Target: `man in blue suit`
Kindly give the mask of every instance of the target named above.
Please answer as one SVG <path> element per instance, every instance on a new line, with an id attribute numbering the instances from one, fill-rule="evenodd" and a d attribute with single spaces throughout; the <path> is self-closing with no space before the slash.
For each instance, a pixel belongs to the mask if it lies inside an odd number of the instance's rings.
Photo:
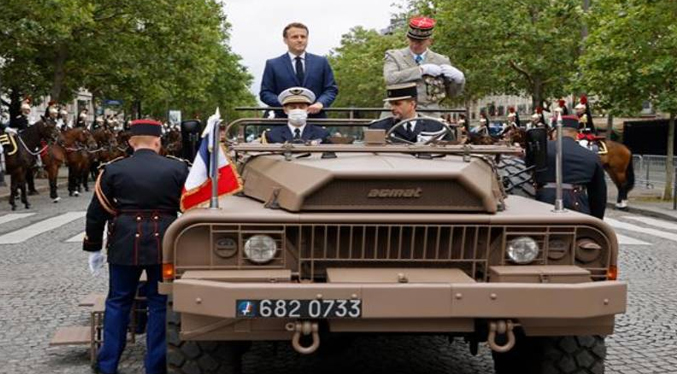
<path id="1" fill-rule="evenodd" d="M 308 28 L 300 23 L 292 23 L 285 27 L 283 34 L 283 39 L 288 48 L 288 52 L 279 57 L 267 60 L 261 84 L 260 97 L 261 101 L 272 107 L 278 107 L 282 106 L 277 96 L 283 91 L 291 87 L 304 87 L 312 91 L 317 99 L 307 108 L 311 118 L 326 118 L 326 113 L 321 109 L 330 107 L 338 93 L 338 87 L 335 81 L 333 73 L 328 61 L 325 57 L 312 54 L 306 52 L 308 41 Z M 284 117 L 284 113 L 276 110 L 276 117 Z"/>
<path id="2" fill-rule="evenodd" d="M 329 136 L 329 132 L 324 128 L 307 123 L 308 109 L 316 98 L 312 91 L 302 87 L 293 87 L 283 91 L 278 98 L 282 105 L 289 120 L 286 126 L 277 126 L 265 134 L 265 140 L 269 143 L 305 143 L 309 141 L 319 143 L 326 142 Z"/>

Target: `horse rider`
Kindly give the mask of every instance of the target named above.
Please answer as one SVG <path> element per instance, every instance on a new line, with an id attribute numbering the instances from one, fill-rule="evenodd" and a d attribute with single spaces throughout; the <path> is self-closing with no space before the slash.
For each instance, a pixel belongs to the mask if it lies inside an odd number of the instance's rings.
<path id="1" fill-rule="evenodd" d="M 47 115 L 46 114 L 45 121 L 48 123 L 56 127 L 58 123 L 59 109 L 55 106 L 57 105 L 53 105 L 48 107 L 46 111 Z"/>
<path id="2" fill-rule="evenodd" d="M 581 95 L 580 102 L 575 108 L 576 114 L 578 116 L 580 125 L 578 139 L 580 144 L 585 147 L 592 148 L 592 147 L 597 139 L 597 131 L 594 125 L 588 101 L 586 95 Z"/>
<path id="3" fill-rule="evenodd" d="M 478 135 L 483 136 L 490 136 L 490 134 L 488 124 L 488 120 L 485 114 L 481 113 L 480 116 L 479 125 L 476 131 L 474 132 Z"/>
<path id="4" fill-rule="evenodd" d="M 104 125 L 104 118 L 101 116 L 97 116 L 95 120 L 91 125 L 91 130 L 96 130 L 100 128 Z"/>
<path id="5" fill-rule="evenodd" d="M 387 98 L 383 100 L 390 105 L 392 116 L 372 122 L 369 126 L 370 129 L 382 129 L 388 131 L 396 124 L 404 120 L 415 119 L 395 129 L 392 134 L 397 139 L 412 143 L 416 143 L 422 140 L 428 134 L 433 134 L 443 130 L 443 126 L 439 123 L 431 118 L 417 113 L 417 95 L 418 93 L 417 84 L 413 82 L 387 86 Z"/>
<path id="6" fill-rule="evenodd" d="M 59 112 L 59 117 L 57 121 L 58 128 L 62 131 L 64 131 L 68 129 L 68 124 L 67 119 L 68 115 L 68 111 L 62 106 Z"/>
<path id="7" fill-rule="evenodd" d="M 119 361 L 125 347 L 130 314 L 142 271 L 146 271 L 147 279 L 146 297 L 148 309 L 147 336 L 147 348 L 145 362 L 146 373 L 166 373 L 166 341 L 165 330 L 167 297 L 158 293 L 158 285 L 162 277 L 162 240 L 168 226 L 176 219 L 180 204 L 180 195 L 189 171 L 185 163 L 159 155 L 161 144 L 161 123 L 146 119 L 132 121 L 129 143 L 134 150 L 132 157 L 121 158 L 105 165 L 97 179 L 95 192 L 86 213 L 86 234 L 83 244 L 83 250 L 89 252 L 90 271 L 96 275 L 103 269 L 105 257 L 102 253 L 104 229 L 107 223 L 110 231 L 106 243 L 109 267 L 109 288 L 104 315 L 103 342 L 97 358 L 96 370 L 101 373 L 117 373 Z"/>
<path id="8" fill-rule="evenodd" d="M 515 111 L 514 107 L 510 107 L 508 108 L 509 112 L 508 117 L 507 115 L 508 122 L 506 126 L 501 133 L 500 136 L 503 136 L 512 131 L 518 131 L 521 127 L 521 123 L 519 119 L 518 113 Z"/>
<path id="9" fill-rule="evenodd" d="M 25 130 L 29 127 L 29 116 L 31 112 L 31 107 L 28 101 L 25 99 L 21 105 L 21 114 L 13 119 L 10 123 L 7 132 L 15 133 L 19 133 Z M 26 171 L 26 181 L 28 188 L 28 195 L 37 195 L 38 193 L 35 187 L 34 178 L 34 171 L 36 157 L 33 161 L 33 163 Z M 38 150 L 28 150 L 30 152 L 34 152 Z"/>
<path id="10" fill-rule="evenodd" d="M 29 120 L 28 116 L 29 116 L 31 112 L 31 108 L 30 104 L 26 101 L 22 102 L 20 109 L 21 113 L 10 121 L 9 128 L 15 130 L 11 132 L 19 132 L 27 129 L 29 125 Z"/>
<path id="11" fill-rule="evenodd" d="M 434 19 L 419 16 L 410 19 L 407 37 L 409 46 L 405 48 L 386 51 L 383 72 L 386 85 L 390 86 L 398 84 L 414 82 L 417 86 L 417 100 L 419 109 L 439 109 L 441 100 L 448 96 L 455 96 L 461 93 L 465 83 L 465 76 L 460 70 L 452 66 L 449 57 L 434 52 L 429 48 L 432 43 L 433 30 L 436 23 Z M 432 117 L 439 117 L 438 113 L 425 113 Z M 388 115 L 384 112 L 383 117 Z"/>
<path id="12" fill-rule="evenodd" d="M 75 128 L 87 128 L 88 109 L 85 108 L 80 112 L 74 125 Z"/>
<path id="13" fill-rule="evenodd" d="M 578 145 L 576 140 L 580 123 L 575 115 L 562 116 L 562 150 L 563 202 L 565 208 L 588 214 L 603 220 L 607 199 L 607 191 L 604 176 L 604 170 L 597 154 Z M 546 171 L 536 173 L 535 178 L 537 187 L 536 198 L 541 202 L 554 203 L 556 196 L 556 171 L 555 167 L 556 161 L 556 141 L 549 141 L 547 147 L 547 161 L 548 167 Z"/>

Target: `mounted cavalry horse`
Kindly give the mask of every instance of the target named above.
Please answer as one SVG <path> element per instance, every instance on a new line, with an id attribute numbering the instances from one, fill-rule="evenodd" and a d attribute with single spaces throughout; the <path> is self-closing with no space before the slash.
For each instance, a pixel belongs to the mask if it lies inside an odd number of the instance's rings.
<path id="1" fill-rule="evenodd" d="M 26 175 L 35 162 L 37 156 L 47 148 L 47 146 L 41 147 L 42 142 L 53 142 L 58 135 L 56 128 L 53 123 L 41 120 L 17 134 L 13 134 L 5 133 L 0 136 L 0 143 L 3 147 L 5 157 L 7 173 L 11 175 L 10 197 L 9 200 L 12 210 L 16 209 L 15 199 L 20 192 L 20 198 L 26 209 L 30 208 L 26 193 Z"/>
<path id="2" fill-rule="evenodd" d="M 82 184 L 87 192 L 88 188 L 87 180 L 90 163 L 90 155 L 97 150 L 97 145 L 90 131 L 84 128 L 73 128 L 60 133 L 55 141 L 51 142 L 47 149 L 42 155 L 44 167 L 48 174 L 50 189 L 50 196 L 56 203 L 60 199 L 57 192 L 56 183 L 59 168 L 65 163 L 68 165 L 69 172 L 68 177 L 68 182 L 69 196 L 79 196 L 80 188 Z"/>

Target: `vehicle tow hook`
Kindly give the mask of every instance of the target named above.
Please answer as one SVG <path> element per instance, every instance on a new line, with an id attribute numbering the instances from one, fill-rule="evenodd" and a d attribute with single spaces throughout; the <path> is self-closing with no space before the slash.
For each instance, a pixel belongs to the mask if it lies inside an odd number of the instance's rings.
<path id="1" fill-rule="evenodd" d="M 294 333 L 292 340 L 292 346 L 299 354 L 312 354 L 320 347 L 319 327 L 317 322 L 303 321 L 298 321 L 294 323 L 291 322 L 286 325 L 286 330 Z M 312 343 L 308 346 L 303 346 L 300 341 L 302 335 L 307 336 L 312 335 Z"/>
<path id="2" fill-rule="evenodd" d="M 504 353 L 510 351 L 514 347 L 515 343 L 515 336 L 513 331 L 514 325 L 511 320 L 504 321 L 503 319 L 498 321 L 493 321 L 489 323 L 489 334 L 487 340 L 489 347 L 494 351 L 500 353 Z M 498 334 L 500 335 L 505 334 L 507 338 L 507 342 L 503 345 L 498 345 L 496 342 L 496 336 Z"/>

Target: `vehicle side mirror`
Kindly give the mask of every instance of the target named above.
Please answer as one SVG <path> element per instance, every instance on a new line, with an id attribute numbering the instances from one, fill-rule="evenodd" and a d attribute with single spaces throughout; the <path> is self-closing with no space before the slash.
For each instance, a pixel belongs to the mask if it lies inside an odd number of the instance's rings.
<path id="1" fill-rule="evenodd" d="M 546 171 L 548 166 L 547 159 L 547 128 L 535 128 L 527 131 L 526 152 L 525 162 L 527 167 L 535 166 L 535 172 L 541 172 Z"/>

